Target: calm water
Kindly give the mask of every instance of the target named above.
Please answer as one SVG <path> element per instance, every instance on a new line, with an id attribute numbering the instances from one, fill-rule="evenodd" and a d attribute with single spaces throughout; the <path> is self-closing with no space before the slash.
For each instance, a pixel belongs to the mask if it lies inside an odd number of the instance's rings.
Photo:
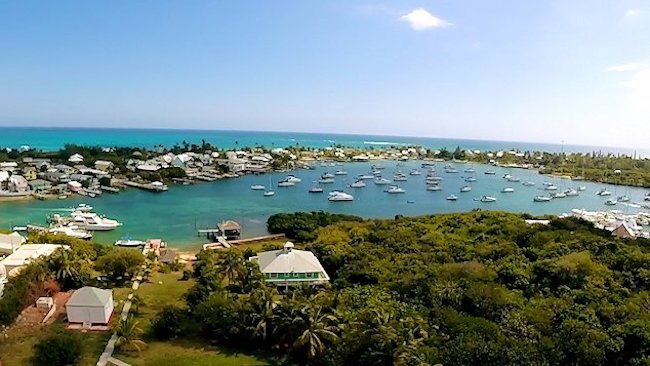
<path id="1" fill-rule="evenodd" d="M 489 151 L 508 149 L 555 152 L 583 152 L 602 151 L 650 156 L 650 151 L 637 149 L 574 145 L 548 144 L 520 142 L 470 140 L 411 137 L 399 137 L 364 135 L 322 134 L 275 132 L 196 130 L 117 129 L 77 128 L 36 128 L 0 127 L 0 147 L 18 148 L 23 145 L 46 151 L 57 150 L 67 143 L 105 147 L 120 146 L 136 146 L 150 148 L 160 145 L 170 147 L 183 141 L 200 144 L 203 139 L 220 148 L 231 148 L 249 146 L 284 147 L 296 144 L 313 147 L 326 147 L 335 144 L 356 147 L 383 147 L 391 145 L 418 145 L 434 149 L 446 148 L 452 150 L 459 146 L 465 149 Z"/>
<path id="2" fill-rule="evenodd" d="M 268 216 L 278 212 L 287 212 L 320 210 L 357 215 L 369 218 L 390 218 L 397 214 L 410 215 L 468 211 L 477 208 L 525 212 L 536 214 L 561 214 L 575 208 L 602 210 L 612 208 L 604 205 L 605 198 L 595 195 L 605 185 L 586 182 L 579 183 L 588 187 L 580 196 L 554 200 L 547 203 L 533 203 L 534 195 L 545 194 L 540 188 L 543 182 L 551 180 L 532 171 L 488 167 L 476 164 L 458 164 L 459 174 L 445 174 L 440 163 L 435 166 L 444 179 L 441 183 L 443 191 L 437 192 L 425 191 L 425 170 L 421 176 L 409 176 L 408 182 L 397 182 L 407 193 L 391 195 L 383 192 L 386 186 L 378 186 L 367 180 L 367 188 L 345 188 L 356 197 L 354 202 L 329 202 L 326 195 L 329 190 L 343 188 L 354 181 L 354 176 L 368 173 L 371 163 L 350 163 L 340 167 L 319 167 L 315 170 L 301 170 L 294 173 L 304 181 L 294 187 L 274 188 L 276 196 L 264 197 L 261 191 L 249 190 L 252 184 L 268 185 L 270 175 L 273 185 L 287 174 L 278 173 L 212 182 L 204 182 L 186 186 L 171 186 L 168 192 L 158 194 L 134 189 L 117 194 L 105 194 L 98 198 L 0 203 L 0 227 L 10 227 L 27 223 L 44 224 L 47 215 L 57 209 L 65 209 L 82 202 L 91 203 L 99 213 L 123 222 L 124 226 L 112 232 L 97 233 L 94 240 L 107 243 L 126 235 L 141 239 L 160 237 L 175 246 L 190 246 L 205 242 L 205 238 L 196 236 L 196 229 L 211 226 L 222 219 L 233 219 L 242 223 L 246 237 L 265 233 L 265 223 Z M 337 176 L 334 184 L 324 185 L 325 194 L 311 194 L 306 192 L 324 171 L 332 172 L 343 168 L 350 174 L 346 177 Z M 636 202 L 642 201 L 646 190 L 610 186 L 614 196 L 626 193 Z M 506 173 L 538 183 L 536 187 L 526 187 L 518 183 L 508 183 L 502 177 Z M 462 171 L 470 166 L 476 169 L 477 182 L 465 184 L 464 177 L 471 175 Z M 384 176 L 391 179 L 397 169 L 396 162 L 381 162 L 386 167 Z M 474 201 L 483 195 L 493 195 L 499 199 L 494 204 Z M 399 169 L 406 173 L 420 166 L 420 162 L 409 162 Z M 570 181 L 554 180 L 561 190 L 571 187 Z M 459 187 L 469 184 L 474 188 L 470 193 L 459 193 Z M 515 193 L 507 194 L 498 193 L 506 186 L 515 187 Z M 454 203 L 444 199 L 452 192 L 460 199 Z M 637 209 L 619 204 L 616 209 L 632 212 Z M 493 177 L 482 173 L 489 168 L 498 172 Z"/>

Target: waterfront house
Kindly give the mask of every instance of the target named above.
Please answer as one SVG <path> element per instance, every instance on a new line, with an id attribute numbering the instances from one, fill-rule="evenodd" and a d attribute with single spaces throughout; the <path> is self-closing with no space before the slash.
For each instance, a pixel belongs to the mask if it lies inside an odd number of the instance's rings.
<path id="1" fill-rule="evenodd" d="M 15 175 L 10 176 L 8 180 L 8 190 L 12 192 L 25 192 L 29 191 L 29 187 L 28 182 L 23 176 L 14 174 Z"/>
<path id="2" fill-rule="evenodd" d="M 87 286 L 75 291 L 66 304 L 66 312 L 69 323 L 78 323 L 82 324 L 86 327 L 93 325 L 104 325 L 108 324 L 113 313 L 114 307 L 113 295 L 112 290 L 102 289 Z"/>
<path id="3" fill-rule="evenodd" d="M 68 190 L 71 192 L 79 192 L 82 188 L 83 187 L 81 183 L 77 181 L 73 180 L 69 182 L 68 183 Z"/>
<path id="4" fill-rule="evenodd" d="M 63 172 L 59 171 L 56 169 L 51 168 L 44 174 L 44 178 L 49 181 L 55 183 L 66 183 L 71 180 L 70 179 L 68 174 Z"/>
<path id="5" fill-rule="evenodd" d="M 75 170 L 74 168 L 64 164 L 58 164 L 53 167 L 53 168 L 57 170 L 66 174 L 72 174 Z"/>
<path id="6" fill-rule="evenodd" d="M 41 191 L 48 190 L 52 187 L 51 183 L 45 180 L 41 179 L 36 179 L 28 182 L 29 185 L 32 191 Z"/>
<path id="7" fill-rule="evenodd" d="M 10 234 L 0 234 L 0 253 L 9 254 L 14 252 L 22 245 L 26 242 L 26 239 L 17 232 L 14 232 Z"/>
<path id="8" fill-rule="evenodd" d="M 77 153 L 71 155 L 68 160 L 70 162 L 76 164 L 80 163 L 84 161 L 84 157 L 81 155 Z"/>
<path id="9" fill-rule="evenodd" d="M 114 168 L 114 163 L 110 161 L 101 160 L 97 160 L 94 165 L 95 169 L 100 170 L 105 172 L 110 170 Z"/>
<path id="10" fill-rule="evenodd" d="M 18 166 L 19 165 L 15 162 L 0 162 L 0 170 L 13 172 Z"/>
<path id="11" fill-rule="evenodd" d="M 25 266 L 37 258 L 41 257 L 45 257 L 50 255 L 59 248 L 67 249 L 67 246 L 56 244 L 24 244 L 16 249 L 13 253 L 9 255 L 0 262 L 0 267 L 3 267 L 9 277 L 13 276 L 18 274 L 21 268 Z"/>
<path id="12" fill-rule="evenodd" d="M 226 237 L 227 240 L 236 240 L 240 238 L 242 229 L 240 224 L 235 221 L 231 220 L 226 220 L 228 221 L 223 221 L 217 225 L 218 229 L 219 229 L 220 235 Z"/>
<path id="13" fill-rule="evenodd" d="M 250 261 L 258 263 L 266 281 L 278 286 L 293 286 L 306 284 L 309 285 L 319 285 L 324 284 L 329 281 L 329 277 L 317 258 L 311 251 L 295 250 L 292 242 L 286 242 L 282 250 L 277 250 L 262 252 L 250 258 Z"/>
<path id="14" fill-rule="evenodd" d="M 27 166 L 22 169 L 23 176 L 24 176 L 26 180 L 31 181 L 37 179 L 37 173 L 38 173 L 36 168 L 32 166 Z"/>
<path id="15" fill-rule="evenodd" d="M 192 157 L 187 153 L 181 153 L 183 154 L 176 155 L 172 160 L 170 163 L 172 166 L 177 167 L 183 168 L 187 166 L 187 165 L 192 159 Z"/>

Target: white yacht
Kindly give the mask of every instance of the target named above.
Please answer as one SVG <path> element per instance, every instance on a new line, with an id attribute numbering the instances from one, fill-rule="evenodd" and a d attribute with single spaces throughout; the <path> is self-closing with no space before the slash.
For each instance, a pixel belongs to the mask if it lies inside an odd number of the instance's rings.
<path id="1" fill-rule="evenodd" d="M 375 178 L 375 176 L 370 174 L 365 174 L 357 177 L 357 179 L 362 180 L 371 180 Z"/>
<path id="2" fill-rule="evenodd" d="M 92 233 L 88 232 L 89 231 L 82 230 L 74 226 L 59 226 L 57 227 L 53 227 L 47 230 L 49 233 L 60 234 L 66 235 L 75 238 L 87 240 L 92 238 Z"/>
<path id="3" fill-rule="evenodd" d="M 611 192 L 609 191 L 605 188 L 601 189 L 597 194 L 597 195 L 602 196 L 611 196 Z"/>
<path id="4" fill-rule="evenodd" d="M 460 192 L 463 193 L 470 192 L 472 188 L 469 186 L 463 186 L 462 188 L 461 186 Z"/>
<path id="5" fill-rule="evenodd" d="M 253 190 L 265 190 L 265 186 L 263 185 L 256 184 L 258 185 L 253 185 L 250 187 L 252 191 Z"/>
<path id="6" fill-rule="evenodd" d="M 289 181 L 285 179 L 278 182 L 278 187 L 290 187 L 295 186 L 296 183 L 291 181 Z"/>
<path id="7" fill-rule="evenodd" d="M 492 170 L 488 170 L 483 173 L 486 175 L 496 175 L 496 172 Z"/>
<path id="8" fill-rule="evenodd" d="M 606 205 L 613 206 L 617 204 L 617 201 L 614 199 L 608 199 L 605 203 Z"/>
<path id="9" fill-rule="evenodd" d="M 427 187 L 427 191 L 441 191 L 442 189 L 442 187 L 438 185 L 431 185 Z"/>
<path id="10" fill-rule="evenodd" d="M 515 191 L 514 188 L 510 187 L 506 187 L 501 190 L 502 193 L 513 193 Z"/>
<path id="11" fill-rule="evenodd" d="M 566 193 L 562 192 L 557 192 L 552 195 L 552 198 L 565 198 L 567 197 Z"/>
<path id="12" fill-rule="evenodd" d="M 586 191 L 587 187 L 585 186 L 581 186 L 577 189 L 580 191 Z"/>
<path id="13" fill-rule="evenodd" d="M 93 207 L 89 205 L 82 203 L 80 203 L 74 210 L 82 212 L 91 212 L 93 209 Z"/>
<path id="14" fill-rule="evenodd" d="M 335 182 L 336 181 L 332 178 L 321 178 L 321 179 L 317 181 L 322 184 L 330 184 Z"/>
<path id="15" fill-rule="evenodd" d="M 344 201 L 353 201 L 354 199 L 355 198 L 351 195 L 347 193 L 340 191 L 333 191 L 329 193 L 328 198 L 329 201 L 337 202 Z"/>
<path id="16" fill-rule="evenodd" d="M 533 200 L 535 202 L 550 202 L 552 199 L 552 197 L 548 196 L 535 196 Z"/>
<path id="17" fill-rule="evenodd" d="M 482 202 L 488 203 L 495 202 L 498 200 L 494 197 L 490 196 L 482 196 L 480 200 Z"/>
<path id="18" fill-rule="evenodd" d="M 274 196 L 275 194 L 275 192 L 270 190 L 266 191 L 265 191 L 263 195 L 266 197 Z"/>
<path id="19" fill-rule="evenodd" d="M 391 194 L 398 194 L 405 193 L 405 190 L 401 188 L 398 186 L 391 186 L 384 192 Z"/>
<path id="20" fill-rule="evenodd" d="M 309 189 L 309 193 L 321 193 L 323 192 L 323 188 L 318 186 L 314 186 Z"/>
<path id="21" fill-rule="evenodd" d="M 113 230 L 122 225 L 118 221 L 102 217 L 94 213 L 74 211 L 72 215 L 72 219 L 71 224 L 79 228 L 87 230 L 96 231 L 108 231 Z"/>
<path id="22" fill-rule="evenodd" d="M 362 180 L 357 180 L 349 185 L 349 187 L 354 188 L 362 188 L 366 187 L 366 183 Z"/>
<path id="23" fill-rule="evenodd" d="M 564 193 L 567 197 L 572 197 L 579 196 L 579 192 L 575 189 L 572 188 L 565 190 Z"/>
<path id="24" fill-rule="evenodd" d="M 521 182 L 521 179 L 516 177 L 510 176 L 508 179 L 507 177 L 507 181 L 512 182 Z"/>
<path id="25" fill-rule="evenodd" d="M 391 181 L 385 178 L 379 177 L 375 179 L 374 182 L 377 185 L 387 185 L 391 183 Z"/>
<path id="26" fill-rule="evenodd" d="M 475 173 L 475 169 L 471 168 L 468 168 L 463 171 L 466 173 Z"/>
<path id="27" fill-rule="evenodd" d="M 532 181 L 526 181 L 522 183 L 524 186 L 531 187 L 536 185 L 536 183 Z"/>
<path id="28" fill-rule="evenodd" d="M 466 177 L 465 180 L 465 182 L 476 182 L 477 180 L 477 178 L 473 177 Z"/>
<path id="29" fill-rule="evenodd" d="M 629 196 L 625 195 L 621 195 L 623 196 L 619 196 L 617 199 L 618 202 L 629 202 L 630 200 Z"/>
<path id="30" fill-rule="evenodd" d="M 163 183 L 159 181 L 155 181 L 148 184 L 148 186 L 153 190 L 157 192 L 163 192 L 168 190 L 168 186 Z"/>
<path id="31" fill-rule="evenodd" d="M 412 169 L 410 173 L 409 174 L 413 176 L 417 176 L 421 175 L 421 171 L 417 169 Z"/>
<path id="32" fill-rule="evenodd" d="M 138 240 L 134 240 L 130 238 L 126 237 L 124 237 L 114 243 L 115 246 L 128 247 L 140 247 L 145 245 L 147 243 L 144 241 Z"/>
<path id="33" fill-rule="evenodd" d="M 300 183 L 302 181 L 301 179 L 296 177 L 293 175 L 288 175 L 285 179 L 285 181 L 290 182 L 296 183 Z"/>
<path id="34" fill-rule="evenodd" d="M 338 170 L 333 174 L 336 175 L 340 176 L 347 175 L 348 173 L 348 172 L 344 170 Z"/>
<path id="35" fill-rule="evenodd" d="M 558 187 L 557 186 L 553 184 L 548 184 L 550 185 L 546 185 L 544 189 L 548 191 L 557 191 L 558 189 Z"/>
<path id="36" fill-rule="evenodd" d="M 330 179 L 334 178 L 334 174 L 327 172 L 326 172 L 321 175 L 322 180 L 323 179 Z"/>
<path id="37" fill-rule="evenodd" d="M 455 201 L 459 198 L 456 195 L 452 194 L 450 194 L 446 199 L 450 201 Z"/>

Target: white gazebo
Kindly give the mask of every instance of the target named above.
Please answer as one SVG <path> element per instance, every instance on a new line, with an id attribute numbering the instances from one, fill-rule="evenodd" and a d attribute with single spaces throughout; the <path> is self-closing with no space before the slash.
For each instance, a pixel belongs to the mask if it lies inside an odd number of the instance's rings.
<path id="1" fill-rule="evenodd" d="M 84 287 L 75 291 L 69 300 L 66 305 L 67 317 L 69 323 L 81 323 L 85 325 L 102 324 L 108 324 L 114 309 L 112 290 L 101 289 L 93 287 Z"/>

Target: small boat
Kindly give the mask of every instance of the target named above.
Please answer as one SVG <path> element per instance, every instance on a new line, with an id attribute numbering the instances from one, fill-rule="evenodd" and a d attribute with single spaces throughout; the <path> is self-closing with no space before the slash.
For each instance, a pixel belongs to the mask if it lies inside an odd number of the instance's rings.
<path id="1" fill-rule="evenodd" d="M 382 171 L 380 170 L 374 170 L 370 173 L 374 176 L 378 176 L 382 174 Z"/>
<path id="2" fill-rule="evenodd" d="M 458 173 L 459 171 L 457 169 L 449 167 L 450 168 L 446 168 L 443 170 L 447 173 L 454 174 L 454 173 Z"/>
<path id="3" fill-rule="evenodd" d="M 323 179 L 335 178 L 334 177 L 334 175 L 328 172 L 326 172 L 321 175 L 322 180 Z"/>
<path id="4" fill-rule="evenodd" d="M 139 240 L 134 240 L 130 238 L 126 237 L 116 241 L 114 244 L 115 246 L 128 247 L 139 247 L 143 246 L 147 243 L 146 242 Z"/>
<path id="5" fill-rule="evenodd" d="M 510 187 L 506 187 L 501 190 L 501 193 L 513 193 L 515 191 L 514 188 Z"/>
<path id="6" fill-rule="evenodd" d="M 347 193 L 340 191 L 331 191 L 328 196 L 328 200 L 334 202 L 351 201 L 355 200 L 353 196 Z"/>
<path id="7" fill-rule="evenodd" d="M 563 192 L 557 192 L 552 195 L 552 198 L 565 198 L 568 196 Z"/>
<path id="8" fill-rule="evenodd" d="M 66 195 L 59 195 L 58 198 L 60 200 L 64 200 L 68 198 L 68 196 Z"/>
<path id="9" fill-rule="evenodd" d="M 411 170 L 409 174 L 413 176 L 418 176 L 422 174 L 420 170 L 416 169 L 412 169 L 414 170 Z"/>
<path id="10" fill-rule="evenodd" d="M 459 198 L 456 195 L 452 194 L 451 194 L 445 198 L 447 199 L 445 200 L 454 201 L 455 201 Z"/>
<path id="11" fill-rule="evenodd" d="M 407 204 L 413 204 L 416 202 L 413 200 L 407 200 Z"/>
<path id="12" fill-rule="evenodd" d="M 397 186 L 391 186 L 384 192 L 391 194 L 398 194 L 405 193 L 405 190 Z"/>
<path id="13" fill-rule="evenodd" d="M 513 177 L 512 176 L 511 174 L 510 174 L 505 174 L 502 178 L 507 180 Z"/>
<path id="14" fill-rule="evenodd" d="M 406 181 L 409 179 L 404 175 L 395 175 L 393 180 L 396 181 Z"/>
<path id="15" fill-rule="evenodd" d="M 387 185 L 391 183 L 391 181 L 385 178 L 379 177 L 374 180 L 374 183 L 377 185 Z"/>
<path id="16" fill-rule="evenodd" d="M 442 181 L 443 179 L 443 178 L 439 176 L 427 176 L 426 179 L 426 181 L 435 181 L 433 182 Z"/>
<path id="17" fill-rule="evenodd" d="M 349 187 L 354 188 L 362 188 L 366 187 L 366 183 L 362 180 L 357 180 L 349 185 Z"/>
<path id="18" fill-rule="evenodd" d="M 482 202 L 488 203 L 495 202 L 496 202 L 497 199 L 495 197 L 489 196 L 482 196 L 480 200 Z"/>
<path id="19" fill-rule="evenodd" d="M 472 188 L 469 186 L 464 186 L 460 188 L 460 192 L 463 193 L 470 192 Z"/>
<path id="20" fill-rule="evenodd" d="M 312 187 L 309 189 L 309 193 L 321 193 L 323 192 L 323 188 L 321 187 Z"/>
<path id="21" fill-rule="evenodd" d="M 349 174 L 347 173 L 349 172 L 342 170 L 338 170 L 333 174 L 336 175 L 341 176 Z"/>
<path id="22" fill-rule="evenodd" d="M 605 203 L 605 205 L 613 206 L 617 204 L 617 201 L 614 199 L 608 199 Z"/>
<path id="23" fill-rule="evenodd" d="M 250 187 L 252 191 L 253 190 L 265 190 L 265 186 L 263 185 L 256 184 L 258 185 L 253 185 Z"/>
<path id="24" fill-rule="evenodd" d="M 572 197 L 579 196 L 579 192 L 576 190 L 572 188 L 565 190 L 564 193 L 567 197 Z"/>
<path id="25" fill-rule="evenodd" d="M 546 185 L 544 189 L 548 191 L 554 191 L 558 190 L 558 187 L 556 185 L 550 184 L 551 185 Z"/>
<path id="26" fill-rule="evenodd" d="M 318 183 L 325 184 L 330 184 L 335 182 L 336 181 L 332 178 L 320 178 L 322 179 L 318 180 Z"/>
<path id="27" fill-rule="evenodd" d="M 468 168 L 463 171 L 466 173 L 475 173 L 475 169 L 471 168 Z"/>
<path id="28" fill-rule="evenodd" d="M 580 186 L 578 189 L 578 191 L 586 191 L 587 187 L 585 186 Z"/>
<path id="29" fill-rule="evenodd" d="M 474 177 L 468 177 L 463 180 L 466 182 L 475 182 L 478 180 Z"/>
<path id="30" fill-rule="evenodd" d="M 491 170 L 487 170 L 489 171 L 485 171 L 484 174 L 487 175 L 496 175 L 496 172 Z"/>
<path id="31" fill-rule="evenodd" d="M 597 195 L 602 196 L 611 196 L 611 192 L 609 191 L 605 188 L 601 189 L 597 194 Z"/>
<path id="32" fill-rule="evenodd" d="M 81 203 L 74 209 L 81 212 L 91 212 L 93 209 L 93 207 L 89 205 L 82 203 Z"/>
<path id="33" fill-rule="evenodd" d="M 290 187 L 295 186 L 295 183 L 287 180 L 282 180 L 278 182 L 277 186 L 280 187 Z"/>
<path id="34" fill-rule="evenodd" d="M 630 200 L 630 198 L 626 195 L 622 195 L 624 196 L 619 196 L 617 199 L 618 202 L 629 202 Z"/>
<path id="35" fill-rule="evenodd" d="M 266 197 L 274 196 L 275 194 L 275 192 L 270 190 L 269 191 L 265 191 L 263 195 Z"/>
<path id="36" fill-rule="evenodd" d="M 293 175 L 288 175 L 285 179 L 285 181 L 296 183 L 300 183 L 302 180 L 299 178 L 298 178 Z"/>
<path id="37" fill-rule="evenodd" d="M 357 177 L 357 179 L 362 180 L 371 180 L 375 178 L 374 175 L 366 174 L 365 175 L 361 175 Z"/>
<path id="38" fill-rule="evenodd" d="M 533 200 L 535 202 L 548 202 L 552 200 L 552 197 L 548 196 L 535 196 Z"/>
<path id="39" fill-rule="evenodd" d="M 92 238 L 92 233 L 84 230 L 79 229 L 74 226 L 61 226 L 59 227 L 53 227 L 47 230 L 49 233 L 60 234 L 66 235 L 75 238 L 87 240 Z"/>
<path id="40" fill-rule="evenodd" d="M 442 189 L 443 188 L 437 185 L 431 185 L 427 187 L 427 191 L 441 191 Z"/>
<path id="41" fill-rule="evenodd" d="M 506 180 L 510 182 L 521 182 L 521 179 L 516 177 L 510 176 L 512 177 L 507 178 Z"/>
<path id="42" fill-rule="evenodd" d="M 526 181 L 522 183 L 523 185 L 528 187 L 535 186 L 536 184 L 535 182 L 531 181 Z"/>

